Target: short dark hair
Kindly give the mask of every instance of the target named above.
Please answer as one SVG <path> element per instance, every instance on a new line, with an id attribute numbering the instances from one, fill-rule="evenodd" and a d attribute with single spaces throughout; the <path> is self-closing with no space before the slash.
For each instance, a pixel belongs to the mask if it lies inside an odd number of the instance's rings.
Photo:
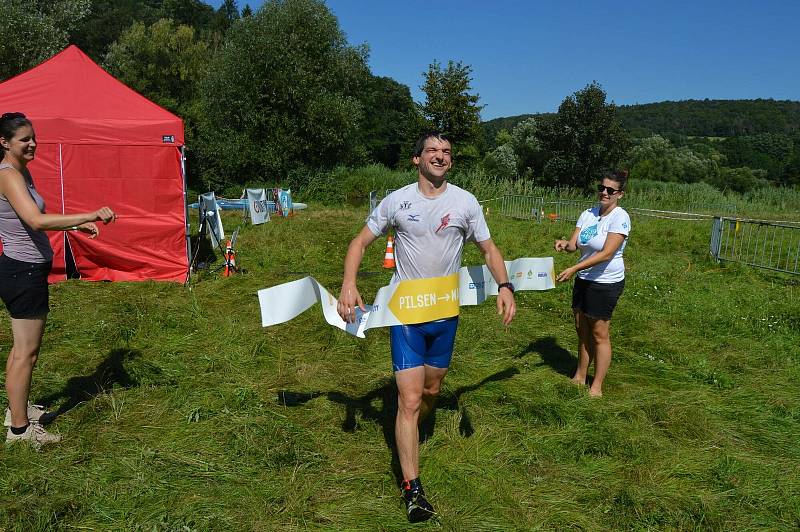
<path id="1" fill-rule="evenodd" d="M 619 190 L 624 191 L 629 175 L 629 171 L 627 170 L 617 169 L 619 170 L 615 170 L 607 172 L 603 175 L 603 179 L 608 179 L 613 181 L 619 184 Z"/>
<path id="2" fill-rule="evenodd" d="M 0 137 L 9 140 L 13 137 L 17 130 L 24 126 L 32 126 L 32 124 L 23 113 L 15 112 L 0 114 Z"/>
<path id="3" fill-rule="evenodd" d="M 421 134 L 418 138 L 415 144 L 414 152 L 413 157 L 420 157 L 425 147 L 426 141 L 430 138 L 435 138 L 441 141 L 451 142 L 449 138 L 444 134 L 438 131 L 428 131 Z"/>

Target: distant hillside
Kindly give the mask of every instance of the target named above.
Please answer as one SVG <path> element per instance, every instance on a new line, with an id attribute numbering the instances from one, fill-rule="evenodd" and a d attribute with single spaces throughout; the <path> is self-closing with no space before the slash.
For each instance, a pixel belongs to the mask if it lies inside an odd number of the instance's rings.
<path id="1" fill-rule="evenodd" d="M 636 136 L 649 135 L 656 133 L 671 133 L 689 136 L 702 136 L 725 137 L 766 133 L 792 134 L 800 131 L 800 101 L 779 101 L 768 99 L 757 100 L 691 100 L 676 102 L 668 102 L 618 107 L 618 115 L 624 127 Z"/>
<path id="2" fill-rule="evenodd" d="M 673 101 L 618 107 L 618 115 L 624 127 L 634 136 L 648 136 L 654 134 L 676 134 L 688 136 L 721 137 L 767 133 L 793 134 L 800 132 L 800 101 L 778 101 L 770 99 L 744 100 L 706 100 Z M 511 117 L 498 118 L 483 123 L 488 146 L 494 146 L 494 138 L 501 129 L 511 130 L 519 122 L 534 115 L 527 114 Z"/>

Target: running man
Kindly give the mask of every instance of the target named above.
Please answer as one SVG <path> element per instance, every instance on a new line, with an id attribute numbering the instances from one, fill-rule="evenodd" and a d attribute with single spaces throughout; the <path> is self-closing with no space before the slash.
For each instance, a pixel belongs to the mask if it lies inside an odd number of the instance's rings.
<path id="1" fill-rule="evenodd" d="M 343 284 L 338 302 L 338 314 L 348 322 L 355 322 L 355 307 L 366 309 L 356 285 L 356 276 L 366 248 L 391 227 L 395 233 L 395 256 L 397 269 L 392 281 L 446 276 L 457 272 L 460 268 L 464 243 L 471 240 L 479 247 L 490 271 L 500 287 L 497 299 L 497 309 L 505 325 L 509 325 L 515 316 L 514 289 L 508 278 L 503 257 L 493 242 L 480 205 L 472 194 L 446 181 L 446 175 L 452 166 L 451 142 L 440 133 L 430 132 L 418 138 L 412 160 L 418 169 L 418 182 L 410 184 L 389 194 L 370 215 L 365 226 L 349 245 L 345 260 Z M 395 427 L 397 450 L 403 475 L 402 490 L 409 521 L 417 522 L 429 519 L 435 512 L 425 496 L 419 477 L 419 436 L 418 423 L 431 412 L 450 363 L 458 321 L 457 317 L 412 325 L 392 326 L 390 330 L 392 359 L 398 391 L 398 410 Z"/>

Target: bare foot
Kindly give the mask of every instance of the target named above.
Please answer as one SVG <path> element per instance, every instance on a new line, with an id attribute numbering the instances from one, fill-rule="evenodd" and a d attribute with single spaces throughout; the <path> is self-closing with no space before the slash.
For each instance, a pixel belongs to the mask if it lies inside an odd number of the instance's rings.
<path id="1" fill-rule="evenodd" d="M 591 397 L 595 397 L 598 398 L 603 396 L 602 391 L 596 391 L 590 387 L 589 394 Z"/>
<path id="2" fill-rule="evenodd" d="M 586 378 L 580 378 L 576 376 L 571 379 L 571 383 L 578 385 L 585 385 L 586 383 Z"/>

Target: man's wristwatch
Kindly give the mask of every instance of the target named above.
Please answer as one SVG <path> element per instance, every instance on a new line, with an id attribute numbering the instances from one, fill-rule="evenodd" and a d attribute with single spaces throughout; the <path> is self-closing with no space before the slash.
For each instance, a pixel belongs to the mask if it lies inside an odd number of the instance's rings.
<path id="1" fill-rule="evenodd" d="M 506 288 L 510 290 L 513 295 L 514 291 L 514 287 L 512 283 L 510 282 L 506 282 L 498 285 L 498 291 L 502 288 Z"/>

